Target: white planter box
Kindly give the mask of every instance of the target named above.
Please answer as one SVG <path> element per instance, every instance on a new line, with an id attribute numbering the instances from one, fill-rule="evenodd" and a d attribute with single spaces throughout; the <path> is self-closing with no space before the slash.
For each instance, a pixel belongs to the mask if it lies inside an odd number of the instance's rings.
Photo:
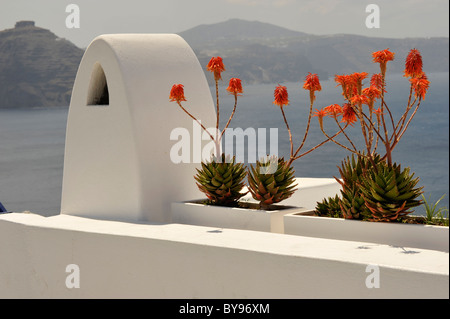
<path id="1" fill-rule="evenodd" d="M 249 208 L 229 207 L 208 205 L 202 204 L 202 200 L 193 200 L 195 201 L 175 202 L 171 204 L 172 214 L 172 222 L 175 223 L 223 228 L 227 228 L 270 232 L 279 233 L 284 233 L 283 216 L 287 214 L 306 210 L 300 207 L 276 205 L 272 205 L 273 210 L 262 210 L 256 209 L 256 203 L 247 203 L 255 209 Z"/>
<path id="2" fill-rule="evenodd" d="M 373 222 L 335 218 L 313 216 L 309 216 L 304 212 L 299 214 L 293 213 L 284 216 L 284 226 L 285 234 L 299 235 L 303 236 L 342 240 L 368 242 L 372 243 L 385 244 L 400 247 L 410 247 L 435 250 L 449 252 L 449 227 L 415 224 L 390 223 L 386 222 Z"/>

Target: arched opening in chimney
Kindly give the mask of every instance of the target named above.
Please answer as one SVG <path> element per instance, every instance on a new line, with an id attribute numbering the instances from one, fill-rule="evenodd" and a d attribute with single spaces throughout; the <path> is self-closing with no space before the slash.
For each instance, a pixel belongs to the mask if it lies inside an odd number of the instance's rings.
<path id="1" fill-rule="evenodd" d="M 109 92 L 106 77 L 103 69 L 101 65 L 97 62 L 94 66 L 91 76 L 89 85 L 87 101 L 87 105 L 109 105 Z"/>

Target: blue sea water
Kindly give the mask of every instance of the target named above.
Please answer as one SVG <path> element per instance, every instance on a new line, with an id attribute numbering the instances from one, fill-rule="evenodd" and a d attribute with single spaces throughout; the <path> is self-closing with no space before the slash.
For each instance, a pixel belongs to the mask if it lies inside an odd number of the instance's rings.
<path id="1" fill-rule="evenodd" d="M 68 107 L 55 108 L 12 109 L 0 109 L 0 200 L 9 211 L 30 211 L 47 216 L 58 214 L 60 207 L 66 126 Z M 406 133 L 393 154 L 393 160 L 404 167 L 408 166 L 420 179 L 419 185 L 424 187 L 425 196 L 434 202 L 445 194 L 440 206 L 448 206 L 449 186 L 449 72 L 428 74 L 431 83 L 428 93 Z M 252 85 L 246 86 L 244 82 L 244 94 L 239 98 L 236 114 L 229 127 L 236 128 L 267 128 L 267 140 L 270 128 L 278 128 L 278 155 L 287 157 L 289 153 L 289 140 L 280 110 L 273 103 L 273 90 L 277 84 Z M 331 143 L 327 144 L 294 162 L 297 177 L 328 177 L 339 176 L 337 167 L 349 152 Z M 294 136 L 295 149 L 303 136 L 307 122 L 309 103 L 308 91 L 303 90 L 300 83 L 279 83 L 287 87 L 289 93 L 290 105 L 285 108 L 288 121 Z M 387 102 L 397 120 L 401 115 L 408 97 L 409 89 L 408 81 L 400 75 L 389 75 L 387 79 Z M 316 93 L 316 99 L 314 107 L 318 109 L 331 104 L 343 102 L 340 90 L 333 80 L 321 80 L 322 91 Z M 226 83 L 220 83 L 221 127 L 225 124 L 232 109 L 234 98 L 225 92 Z M 325 139 L 318 127 L 317 118 L 313 118 L 307 142 L 302 150 L 306 150 Z M 360 130 L 356 124 L 349 132 L 359 144 L 362 140 Z M 331 135 L 334 129 L 332 122 L 325 119 L 325 127 Z M 423 214 L 423 208 L 416 208 L 415 214 Z M 212 95 L 216 91 L 212 87 Z"/>

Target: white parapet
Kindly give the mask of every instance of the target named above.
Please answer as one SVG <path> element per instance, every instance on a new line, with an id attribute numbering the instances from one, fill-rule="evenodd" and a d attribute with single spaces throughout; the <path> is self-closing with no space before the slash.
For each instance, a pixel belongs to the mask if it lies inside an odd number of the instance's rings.
<path id="1" fill-rule="evenodd" d="M 11 213 L 0 215 L 0 298 L 263 298 L 275 299 L 282 298 L 385 298 L 449 298 L 449 264 L 448 253 L 423 249 L 350 241 L 336 240 L 222 228 L 174 224 L 144 224 L 99 220 L 67 215 L 48 217 L 30 214 Z"/>
<path id="2" fill-rule="evenodd" d="M 68 116 L 63 178 L 61 213 L 111 220 L 170 222 L 170 203 L 174 200 L 186 200 L 199 197 L 200 193 L 194 185 L 195 163 L 174 164 L 170 157 L 170 135 L 172 130 L 180 127 L 192 131 L 192 120 L 174 103 L 169 102 L 169 93 L 173 84 L 184 84 L 187 100 L 186 107 L 201 119 L 205 127 L 213 127 L 215 123 L 215 109 L 203 69 L 191 48 L 180 36 L 172 34 L 118 34 L 98 36 L 88 47 L 81 61 L 74 85 Z"/>

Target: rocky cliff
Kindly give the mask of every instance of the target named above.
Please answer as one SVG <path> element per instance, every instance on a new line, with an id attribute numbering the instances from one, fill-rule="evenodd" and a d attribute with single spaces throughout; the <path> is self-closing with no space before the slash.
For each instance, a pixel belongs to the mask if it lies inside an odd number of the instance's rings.
<path id="1" fill-rule="evenodd" d="M 65 106 L 69 105 L 72 87 L 80 61 L 84 51 L 65 39 L 60 38 L 48 30 L 35 26 L 34 21 L 20 21 L 11 29 L 0 31 L 0 108 L 11 107 L 36 107 Z"/>

